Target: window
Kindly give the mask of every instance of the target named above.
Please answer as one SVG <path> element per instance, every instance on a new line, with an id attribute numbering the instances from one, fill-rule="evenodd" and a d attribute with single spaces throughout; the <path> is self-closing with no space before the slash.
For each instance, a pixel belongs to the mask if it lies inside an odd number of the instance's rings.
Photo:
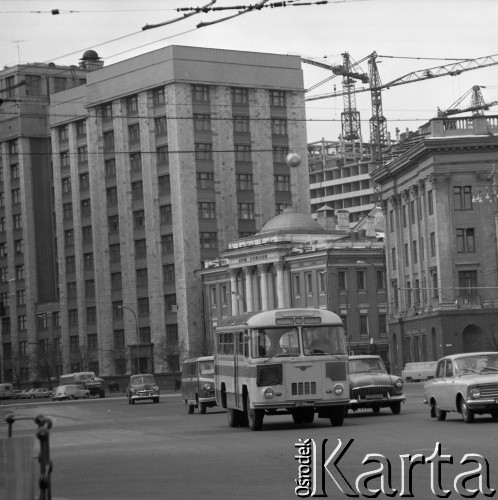
<path id="1" fill-rule="evenodd" d="M 198 217 L 201 219 L 214 219 L 216 218 L 216 214 L 215 203 L 213 202 L 199 202 L 198 205 Z"/>
<path id="2" fill-rule="evenodd" d="M 143 198 L 143 182 L 141 181 L 136 181 L 131 184 L 132 192 L 132 200 L 136 201 Z"/>
<path id="3" fill-rule="evenodd" d="M 244 220 L 250 220 L 254 219 L 254 204 L 252 203 L 238 203 L 238 218 Z"/>
<path id="4" fill-rule="evenodd" d="M 202 102 L 208 102 L 209 100 L 209 87 L 205 85 L 192 85 L 192 97 L 193 101 Z"/>
<path id="5" fill-rule="evenodd" d="M 275 187 L 275 191 L 287 192 L 290 191 L 290 176 L 288 175 L 275 175 L 274 177 Z"/>
<path id="6" fill-rule="evenodd" d="M 11 174 L 11 181 L 19 179 L 19 166 L 18 164 L 14 164 L 10 166 Z"/>
<path id="7" fill-rule="evenodd" d="M 411 293 L 412 292 L 411 287 L 411 282 L 407 281 L 406 284 L 406 301 L 408 306 L 411 306 L 412 302 Z"/>
<path id="8" fill-rule="evenodd" d="M 164 283 L 174 283 L 175 281 L 175 273 L 174 264 L 165 264 L 167 265 L 163 265 L 163 277 Z"/>
<path id="9" fill-rule="evenodd" d="M 171 189 L 170 182 L 170 176 L 168 175 L 162 175 L 158 177 L 158 186 L 159 194 L 169 194 Z"/>
<path id="10" fill-rule="evenodd" d="M 27 316 L 25 315 L 19 315 L 18 318 L 18 329 L 23 332 L 27 331 Z"/>
<path id="11" fill-rule="evenodd" d="M 455 186 L 453 189 L 454 206 L 455 210 L 472 210 L 473 206 L 472 205 L 472 186 Z"/>
<path id="12" fill-rule="evenodd" d="M 418 261 L 417 248 L 417 242 L 415 239 L 412 243 L 412 254 L 413 262 L 415 265 Z"/>
<path id="13" fill-rule="evenodd" d="M 59 311 L 55 311 L 52 313 L 53 317 L 53 325 L 55 329 L 60 328 L 60 313 Z"/>
<path id="14" fill-rule="evenodd" d="M 410 201 L 410 223 L 413 224 L 414 224 L 416 219 L 415 218 L 415 203 L 412 199 L 412 201 Z"/>
<path id="15" fill-rule="evenodd" d="M 109 246 L 110 263 L 111 262 L 120 262 L 120 244 L 113 244 Z"/>
<path id="16" fill-rule="evenodd" d="M 113 319 L 122 319 L 123 317 L 123 303 L 120 299 L 119 301 L 113 301 L 112 304 L 112 313 Z"/>
<path id="17" fill-rule="evenodd" d="M 102 104 L 101 109 L 102 117 L 104 120 L 108 120 L 112 119 L 113 115 L 112 108 L 112 103 L 107 103 L 103 105 Z"/>
<path id="18" fill-rule="evenodd" d="M 197 172 L 196 176 L 197 182 L 197 188 L 200 189 L 214 189 L 214 173 L 206 172 Z"/>
<path id="19" fill-rule="evenodd" d="M 86 121 L 84 120 L 78 120 L 80 121 L 76 122 L 76 136 L 80 138 L 86 136 Z"/>
<path id="20" fill-rule="evenodd" d="M 139 142 L 140 140 L 140 127 L 138 123 L 134 123 L 136 124 L 129 125 L 128 128 L 128 139 L 130 143 Z"/>
<path id="21" fill-rule="evenodd" d="M 125 333 L 123 329 L 113 330 L 114 346 L 116 348 L 125 347 Z"/>
<path id="22" fill-rule="evenodd" d="M 357 273 L 357 284 L 358 290 L 366 290 L 365 271 L 363 270 L 358 270 Z"/>
<path id="23" fill-rule="evenodd" d="M 153 105 L 156 106 L 162 105 L 166 103 L 165 96 L 165 89 L 166 88 L 162 87 L 161 88 L 155 89 L 152 91 L 153 101 Z"/>
<path id="24" fill-rule="evenodd" d="M 138 210 L 133 212 L 134 227 L 135 229 L 142 228 L 145 226 L 145 217 L 144 210 Z"/>
<path id="25" fill-rule="evenodd" d="M 376 270 L 377 286 L 377 290 L 385 290 L 385 271 L 382 269 L 378 269 Z"/>
<path id="26" fill-rule="evenodd" d="M 73 215 L 72 210 L 72 203 L 67 203 L 63 204 L 63 219 L 66 220 L 71 220 Z"/>
<path id="27" fill-rule="evenodd" d="M 54 86 L 54 91 L 57 92 L 64 90 L 67 88 L 67 79 L 64 77 L 59 77 L 55 76 L 53 80 Z"/>
<path id="28" fill-rule="evenodd" d="M 141 344 L 150 344 L 151 342 L 151 338 L 150 327 L 140 327 L 139 332 L 139 340 Z"/>
<path id="29" fill-rule="evenodd" d="M 281 107 L 285 107 L 286 103 L 286 96 L 285 91 L 274 90 L 270 90 L 270 105 L 272 106 Z"/>
<path id="30" fill-rule="evenodd" d="M 134 114 L 138 113 L 138 97 L 137 95 L 133 95 L 126 98 L 126 109 L 128 114 Z"/>
<path id="31" fill-rule="evenodd" d="M 136 283 L 137 287 L 144 287 L 148 286 L 148 275 L 147 268 L 143 268 L 141 269 L 137 269 L 136 272 Z"/>
<path id="32" fill-rule="evenodd" d="M 117 187 L 111 187 L 106 189 L 106 193 L 107 205 L 110 206 L 118 204 Z"/>
<path id="33" fill-rule="evenodd" d="M 88 163 L 88 151 L 87 146 L 82 146 L 77 148 L 78 163 L 80 164 L 84 164 Z"/>
<path id="34" fill-rule="evenodd" d="M 79 338 L 77 335 L 73 335 L 69 337 L 70 343 L 70 351 L 73 352 L 78 351 L 79 349 Z"/>
<path id="35" fill-rule="evenodd" d="M 393 232 L 394 230 L 394 210 L 390 210 L 389 213 L 389 220 L 390 232 Z"/>
<path id="36" fill-rule="evenodd" d="M 283 213 L 285 209 L 286 209 L 292 206 L 291 205 L 290 203 L 276 203 L 276 215 Z"/>
<path id="37" fill-rule="evenodd" d="M 15 76 L 13 75 L 5 78 L 5 83 L 4 90 L 6 93 L 7 97 L 13 97 L 16 95 L 15 82 Z"/>
<path id="38" fill-rule="evenodd" d="M 89 174 L 87 173 L 83 173 L 79 175 L 79 187 L 81 191 L 88 190 L 89 188 Z"/>
<path id="39" fill-rule="evenodd" d="M 30 96 L 37 95 L 41 95 L 41 75 L 32 75 L 26 74 L 25 76 L 24 74 L 25 82 L 26 95 Z"/>
<path id="40" fill-rule="evenodd" d="M 161 116 L 154 119 L 155 129 L 155 135 L 157 136 L 162 135 L 166 135 L 167 133 L 167 121 L 166 116 Z"/>
<path id="41" fill-rule="evenodd" d="M 406 228 L 407 226 L 407 205 L 403 205 L 402 208 L 402 217 L 403 227 Z"/>
<path id="42" fill-rule="evenodd" d="M 59 141 L 67 141 L 68 139 L 68 126 L 67 124 L 58 127 L 58 133 Z"/>
<path id="43" fill-rule="evenodd" d="M 347 290 L 347 275 L 346 271 L 341 270 L 339 271 L 338 272 L 338 282 L 339 290 Z"/>
<path id="44" fill-rule="evenodd" d="M 149 315 L 149 301 L 148 297 L 142 297 L 138 298 L 138 315 L 140 316 L 144 316 Z"/>
<path id="45" fill-rule="evenodd" d="M 111 289 L 114 290 L 121 290 L 122 288 L 122 277 L 121 272 L 113 272 L 115 273 L 111 273 Z"/>
<path id="46" fill-rule="evenodd" d="M 89 350 L 95 350 L 99 347 L 98 346 L 97 334 L 88 334 L 87 339 L 87 346 Z"/>
<path id="47" fill-rule="evenodd" d="M 156 147 L 156 159 L 158 164 L 168 164 L 169 162 L 169 150 L 167 145 L 162 145 L 164 146 L 160 146 Z"/>
<path id="48" fill-rule="evenodd" d="M 168 294 L 164 296 L 164 298 L 165 308 L 166 312 L 176 312 L 176 294 Z"/>
<path id="49" fill-rule="evenodd" d="M 236 187 L 238 191 L 249 191 L 253 189 L 253 175 L 251 174 L 236 174 Z"/>
<path id="50" fill-rule="evenodd" d="M 165 235 L 161 235 L 161 243 L 162 253 L 173 253 L 174 251 L 173 235 L 171 234 L 167 234 Z"/>
<path id="51" fill-rule="evenodd" d="M 18 230 L 22 229 L 22 214 L 14 214 L 13 217 L 13 228 L 14 230 Z"/>
<path id="52" fill-rule="evenodd" d="M 111 159 L 105 160 L 104 164 L 105 170 L 105 177 L 108 178 L 115 178 L 116 176 L 116 167 L 115 160 L 116 159 L 112 158 Z"/>
<path id="53" fill-rule="evenodd" d="M 72 229 L 71 229 L 64 231 L 64 236 L 65 246 L 68 247 L 73 246 L 74 244 L 74 233 Z"/>
<path id="54" fill-rule="evenodd" d="M 433 215 L 434 211 L 434 205 L 433 194 L 433 190 L 429 190 L 427 194 L 428 194 L 428 209 L 429 215 Z"/>
<path id="55" fill-rule="evenodd" d="M 16 204 L 21 202 L 21 192 L 20 188 L 17 188 L 12 190 L 12 203 Z"/>
<path id="56" fill-rule="evenodd" d="M 9 268 L 4 267 L 2 268 L 0 268 L 0 283 L 7 283 L 8 269 Z"/>
<path id="57" fill-rule="evenodd" d="M 146 241 L 145 239 L 141 239 L 139 240 L 135 240 L 135 257 L 138 258 L 145 258 L 146 256 Z"/>
<path id="58" fill-rule="evenodd" d="M 119 230 L 119 215 L 113 215 L 108 217 L 108 224 L 109 232 L 118 232 Z"/>
<path id="59" fill-rule="evenodd" d="M 200 235 L 200 245 L 202 249 L 216 249 L 217 247 L 217 233 L 215 232 L 201 232 Z"/>
<path id="60" fill-rule="evenodd" d="M 70 274 L 76 272 L 75 257 L 74 255 L 71 256 L 67 256 L 65 260 L 66 270 L 66 274 Z"/>
<path id="61" fill-rule="evenodd" d="M 249 145 L 236 145 L 234 146 L 235 156 L 235 161 L 242 162 L 250 162 L 251 160 L 251 146 Z"/>
<path id="62" fill-rule="evenodd" d="M 387 333 L 387 328 L 386 315 L 384 314 L 379 314 L 378 318 L 379 326 L 379 333 Z"/>
<path id="63" fill-rule="evenodd" d="M 0 232 L 6 232 L 6 221 L 5 217 L 0 217 Z"/>
<path id="64" fill-rule="evenodd" d="M 61 179 L 61 189 L 63 194 L 66 194 L 71 193 L 71 181 L 70 177 L 66 177 Z"/>
<path id="65" fill-rule="evenodd" d="M 111 129 L 111 131 L 107 131 L 103 133 L 103 135 L 104 151 L 108 152 L 109 151 L 114 150 L 115 143 L 114 140 L 114 133 Z"/>
<path id="66" fill-rule="evenodd" d="M 405 266 L 409 266 L 409 245 L 410 244 L 406 243 L 404 245 L 404 264 Z"/>
<path id="67" fill-rule="evenodd" d="M 5 198 L 4 193 L 2 190 L 0 193 L 0 207 L 4 207 L 5 205 Z"/>
<path id="68" fill-rule="evenodd" d="M 461 253 L 466 252 L 475 252 L 475 233 L 474 228 L 466 228 L 468 229 L 461 228 L 456 229 L 457 245 L 457 252 Z"/>
<path id="69" fill-rule="evenodd" d="M 286 158 L 288 154 L 288 147 L 286 146 L 273 146 L 273 161 L 276 163 L 286 163 Z"/>
<path id="70" fill-rule="evenodd" d="M 64 151 L 60 153 L 60 164 L 61 168 L 64 168 L 69 167 L 70 164 L 69 153 L 68 151 Z"/>
<path id="71" fill-rule="evenodd" d="M 210 143 L 195 143 L 195 159 L 198 160 L 212 160 L 212 144 Z"/>
<path id="72" fill-rule="evenodd" d="M 130 167 L 131 171 L 140 171 L 141 169 L 141 153 L 139 152 L 134 152 L 129 155 L 130 161 Z"/>
<path id="73" fill-rule="evenodd" d="M 249 121 L 249 117 L 247 116 L 234 116 L 233 118 L 234 128 L 234 132 L 237 133 L 248 133 L 250 130 Z"/>
<path id="74" fill-rule="evenodd" d="M 76 309 L 72 309 L 68 310 L 68 322 L 69 326 L 77 326 L 78 324 L 78 310 Z"/>
<path id="75" fill-rule="evenodd" d="M 287 119 L 275 118 L 271 120 L 271 126 L 272 134 L 275 135 L 287 135 Z"/>
<path id="76" fill-rule="evenodd" d="M 430 242 L 431 256 L 434 257 L 436 256 L 436 243 L 435 234 L 436 233 L 432 232 L 430 234 Z"/>
<path id="77" fill-rule="evenodd" d="M 85 200 L 81 200 L 81 217 L 90 217 L 91 215 L 91 206 L 90 199 L 83 199 Z"/>
<path id="78" fill-rule="evenodd" d="M 361 320 L 359 322 L 360 336 L 368 336 L 369 332 L 368 323 L 368 316 L 363 314 L 361 314 L 359 319 Z"/>
<path id="79" fill-rule="evenodd" d="M 77 297 L 77 289 L 76 282 L 71 282 L 67 283 L 67 295 L 68 299 L 76 299 Z"/>
<path id="80" fill-rule="evenodd" d="M 431 270 L 431 274 L 433 291 L 433 298 L 437 299 L 439 298 L 438 279 L 437 270 Z"/>
<path id="81" fill-rule="evenodd" d="M 83 226 L 82 229 L 82 240 L 83 244 L 90 244 L 93 242 L 92 233 L 92 226 Z"/>
<path id="82" fill-rule="evenodd" d="M 210 115 L 208 114 L 202 114 L 194 113 L 193 117 L 194 123 L 194 130 L 197 131 L 210 131 L 211 129 L 211 122 Z"/>
<path id="83" fill-rule="evenodd" d="M 459 281 L 459 295 L 462 296 L 476 295 L 478 293 L 477 282 L 477 271 L 459 271 L 458 275 Z"/>
<path id="84" fill-rule="evenodd" d="M 425 238 L 421 237 L 420 244 L 420 256 L 422 263 L 425 259 L 425 254 L 424 243 L 424 239 Z"/>
<path id="85" fill-rule="evenodd" d="M 94 269 L 94 264 L 93 253 L 89 252 L 91 253 L 87 253 L 83 254 L 83 267 L 85 271 L 89 271 Z"/>
<path id="86" fill-rule="evenodd" d="M 170 224 L 172 221 L 172 208 L 171 204 L 167 204 L 169 205 L 163 205 L 159 207 L 160 211 L 160 223 L 163 224 Z"/>
<path id="87" fill-rule="evenodd" d="M 85 280 L 85 297 L 94 297 L 95 295 L 95 280 L 91 279 L 87 280 Z"/>
<path id="88" fill-rule="evenodd" d="M 6 258 L 7 256 L 7 246 L 6 242 L 1 242 L 0 245 L 0 258 Z"/>
<path id="89" fill-rule="evenodd" d="M 248 102 L 248 89 L 246 88 L 232 88 L 232 103 L 235 104 L 247 104 Z"/>

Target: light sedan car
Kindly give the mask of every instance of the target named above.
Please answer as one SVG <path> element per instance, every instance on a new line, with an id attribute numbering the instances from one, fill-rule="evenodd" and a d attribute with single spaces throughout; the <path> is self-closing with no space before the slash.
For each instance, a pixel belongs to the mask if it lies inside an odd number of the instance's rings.
<path id="1" fill-rule="evenodd" d="M 150 399 L 155 403 L 159 403 L 159 389 L 152 374 L 139 374 L 137 375 L 132 375 L 126 392 L 129 404 L 133 404 L 138 400 Z"/>
<path id="2" fill-rule="evenodd" d="M 88 399 L 90 391 L 86 389 L 81 385 L 63 385 L 57 387 L 54 391 L 52 395 L 52 401 L 71 400 L 83 398 Z"/>
<path id="3" fill-rule="evenodd" d="M 347 408 L 354 411 L 361 409 L 371 409 L 374 413 L 378 413 L 381 408 L 390 408 L 393 414 L 399 414 L 401 410 L 401 404 L 406 398 L 403 394 L 403 383 L 402 378 L 388 374 L 387 370 L 381 357 L 376 355 L 357 355 L 349 357 L 348 366 L 348 375 L 350 382 L 350 403 Z"/>
<path id="4" fill-rule="evenodd" d="M 37 389 L 33 389 L 29 394 L 29 398 L 47 398 L 51 397 L 52 393 L 52 391 L 48 389 L 44 388 L 35 388 Z"/>
<path id="5" fill-rule="evenodd" d="M 443 358 L 438 361 L 435 378 L 424 384 L 425 402 L 430 408 L 430 415 L 440 421 L 445 420 L 448 412 L 459 412 L 466 423 L 472 423 L 476 415 L 490 414 L 494 419 L 498 419 L 498 352 L 479 352 L 450 355 Z"/>

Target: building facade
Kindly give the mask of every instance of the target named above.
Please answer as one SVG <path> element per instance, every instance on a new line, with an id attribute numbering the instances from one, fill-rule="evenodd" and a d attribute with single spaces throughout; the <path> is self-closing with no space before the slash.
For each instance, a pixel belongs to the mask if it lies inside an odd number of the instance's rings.
<path id="1" fill-rule="evenodd" d="M 496 208 L 497 180 L 493 176 L 493 164 L 498 160 L 498 116 L 475 116 L 467 118 L 444 118 L 434 119 L 420 129 L 417 141 L 412 136 L 410 148 L 371 174 L 380 187 L 386 219 L 386 256 L 389 281 L 389 323 L 394 367 L 399 371 L 409 361 L 435 360 L 445 354 L 498 349 L 495 323 L 498 319 L 498 294 Z"/>

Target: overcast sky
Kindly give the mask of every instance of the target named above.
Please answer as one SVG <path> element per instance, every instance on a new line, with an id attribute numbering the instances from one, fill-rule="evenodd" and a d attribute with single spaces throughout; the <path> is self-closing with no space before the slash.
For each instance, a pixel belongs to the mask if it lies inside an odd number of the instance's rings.
<path id="1" fill-rule="evenodd" d="M 346 0 L 323 5 L 293 6 L 255 11 L 224 22 L 197 29 L 196 24 L 222 18 L 237 11 L 203 13 L 164 27 L 146 31 L 140 30 L 144 25 L 159 23 L 183 15 L 176 11 L 176 7 L 197 7 L 206 4 L 206 0 L 0 0 L 0 63 L 3 67 L 21 63 L 53 61 L 58 64 L 77 64 L 84 50 L 91 48 L 97 51 L 106 65 L 171 44 L 287 54 L 291 53 L 316 58 L 326 56 L 331 64 L 342 63 L 341 53 L 348 52 L 354 61 L 360 61 L 373 51 L 385 56 L 397 56 L 402 58 L 379 58 L 379 69 L 383 83 L 416 70 L 451 63 L 451 61 L 410 58 L 477 58 L 498 53 L 498 8 L 496 0 Z M 396 127 L 413 130 L 435 115 L 438 106 L 445 109 L 475 85 L 487 86 L 482 92 L 487 103 L 498 99 L 498 66 L 465 72 L 457 77 L 445 77 L 396 87 L 383 92 L 384 114 L 388 121 L 388 129 L 394 137 Z M 343 109 L 342 97 L 308 102 L 307 110 L 309 142 L 324 138 L 335 141 L 340 133 L 340 115 Z M 371 114 L 369 93 L 357 94 L 357 108 L 361 113 L 363 137 L 369 139 L 368 120 Z M 327 71 L 304 64 L 303 69 L 306 89 L 330 75 Z M 341 89 L 341 79 L 337 77 L 308 94 L 326 93 Z M 218 0 L 214 6 L 245 5 L 255 4 L 257 0 Z M 51 15 L 51 9 L 59 9 L 60 15 Z M 367 73 L 368 68 L 365 60 L 360 66 Z M 487 114 L 498 113 L 497 106 Z M 470 104 L 470 96 L 462 105 Z"/>

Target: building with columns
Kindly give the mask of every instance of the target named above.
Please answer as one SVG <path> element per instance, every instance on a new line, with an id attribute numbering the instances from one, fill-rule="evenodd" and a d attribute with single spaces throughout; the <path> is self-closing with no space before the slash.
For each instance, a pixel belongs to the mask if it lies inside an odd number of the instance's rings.
<path id="1" fill-rule="evenodd" d="M 369 353 L 371 344 L 375 345 L 375 350 L 387 360 L 388 356 L 386 283 L 384 262 L 383 217 L 372 216 L 350 231 L 348 213 L 343 211 L 328 220 L 320 219 L 320 223 L 307 214 L 287 210 L 267 222 L 257 234 L 230 242 L 226 251 L 221 253 L 218 259 L 206 263 L 198 273 L 204 284 L 204 306 L 206 329 L 206 344 L 212 344 L 213 330 L 221 319 L 248 311 L 257 311 L 278 308 L 298 307 L 330 309 L 340 315 L 347 331 L 350 353 Z"/>
<path id="2" fill-rule="evenodd" d="M 447 354 L 483 350 L 498 350 L 496 327 L 498 318 L 497 227 L 497 180 L 493 166 L 498 159 L 498 116 L 474 116 L 465 118 L 436 118 L 420 128 L 417 137 L 412 136 L 410 147 L 371 174 L 380 187 L 386 219 L 386 256 L 389 281 L 389 324 L 394 368 L 399 370 L 409 361 L 435 360 Z"/>

